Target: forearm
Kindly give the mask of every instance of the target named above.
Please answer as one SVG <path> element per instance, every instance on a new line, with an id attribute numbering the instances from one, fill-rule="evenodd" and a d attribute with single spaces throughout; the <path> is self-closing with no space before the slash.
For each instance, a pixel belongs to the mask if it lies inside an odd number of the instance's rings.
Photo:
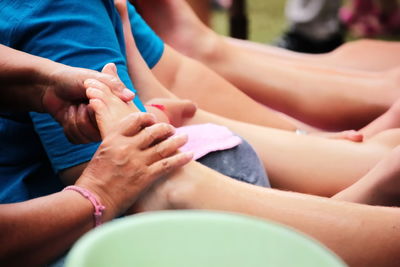
<path id="1" fill-rule="evenodd" d="M 0 70 L 0 92 L 1 96 L 0 101 L 0 105 L 1 109 L 25 110 L 43 111 L 42 102 L 42 97 L 46 88 L 50 83 L 50 73 L 59 67 L 59 64 L 46 59 L 34 56 L 0 45 L 0 53 L 1 57 Z"/>
<path id="2" fill-rule="evenodd" d="M 2 246 L 0 246 L 0 262 L 5 265 L 24 266 L 40 266 L 53 260 L 64 253 L 77 239 L 94 226 L 93 213 L 93 207 L 91 203 L 77 192 L 67 191 L 28 201 L 15 204 L 0 205 L 0 226 L 1 230 L 0 235 Z"/>

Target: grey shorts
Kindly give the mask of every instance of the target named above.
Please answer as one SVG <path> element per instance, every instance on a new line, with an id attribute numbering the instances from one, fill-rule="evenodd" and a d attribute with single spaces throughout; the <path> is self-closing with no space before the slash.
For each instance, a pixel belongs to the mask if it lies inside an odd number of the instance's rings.
<path id="1" fill-rule="evenodd" d="M 210 153 L 197 160 L 198 162 L 221 173 L 234 179 L 255 185 L 266 187 L 271 187 L 264 167 L 261 161 L 251 145 L 242 139 L 242 143 L 235 147 L 230 149 Z"/>

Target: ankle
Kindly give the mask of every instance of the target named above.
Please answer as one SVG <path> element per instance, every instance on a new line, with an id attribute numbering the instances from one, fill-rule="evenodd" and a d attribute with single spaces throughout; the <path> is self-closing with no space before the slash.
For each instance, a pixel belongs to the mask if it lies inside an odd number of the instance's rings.
<path id="1" fill-rule="evenodd" d="M 195 177 L 196 177 L 189 172 L 191 171 L 185 171 L 189 168 L 183 167 L 182 169 L 174 173 L 169 177 L 164 186 L 164 193 L 166 197 L 166 201 L 171 209 L 187 209 L 194 208 L 190 206 L 191 199 L 195 198 L 197 191 L 199 187 L 199 183 Z"/>
<path id="2" fill-rule="evenodd" d="M 223 41 L 221 37 L 212 31 L 208 29 L 203 29 L 201 35 L 198 39 L 199 42 L 194 46 L 197 47 L 191 51 L 193 52 L 189 56 L 203 63 L 211 63 L 217 60 L 221 57 L 221 53 L 223 50 Z"/>

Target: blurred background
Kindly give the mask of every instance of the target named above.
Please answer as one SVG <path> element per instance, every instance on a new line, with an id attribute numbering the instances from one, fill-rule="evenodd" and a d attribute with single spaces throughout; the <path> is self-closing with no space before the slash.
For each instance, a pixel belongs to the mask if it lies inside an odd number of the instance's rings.
<path id="1" fill-rule="evenodd" d="M 388 40 L 400 40 L 400 0 L 344 0 L 341 5 L 347 7 L 355 18 L 352 23 L 347 23 L 347 27 L 348 31 L 342 31 L 344 40 L 353 40 L 361 37 L 376 38 Z M 285 10 L 286 0 L 242 0 L 246 5 L 248 20 L 248 39 L 254 41 L 264 43 L 274 44 L 286 34 L 290 29 L 290 24 L 285 16 Z M 209 21 L 210 26 L 217 32 L 224 35 L 229 35 L 229 14 L 228 9 L 233 0 L 187 0 L 199 14 L 203 13 L 203 21 Z M 389 35 L 388 32 L 389 19 L 391 26 Z M 393 31 L 393 25 L 397 30 Z M 209 12 L 211 6 L 211 12 Z"/>
<path id="2" fill-rule="evenodd" d="M 284 0 L 247 0 L 247 12 L 249 20 L 249 40 L 251 40 L 263 43 L 272 43 L 277 40 L 286 28 L 286 21 L 284 16 L 285 2 Z M 224 9 L 218 9 L 214 8 L 212 14 L 211 21 L 211 25 L 219 34 L 228 35 L 229 31 L 229 23 L 228 12 Z"/>

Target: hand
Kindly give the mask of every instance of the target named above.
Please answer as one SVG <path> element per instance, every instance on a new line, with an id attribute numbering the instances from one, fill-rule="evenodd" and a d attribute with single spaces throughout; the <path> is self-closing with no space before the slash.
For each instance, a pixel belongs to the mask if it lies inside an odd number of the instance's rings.
<path id="1" fill-rule="evenodd" d="M 163 111 L 168 119 L 170 124 L 176 127 L 182 126 L 186 120 L 191 118 L 195 115 L 197 108 L 193 102 L 189 100 L 170 99 L 164 98 L 156 98 L 147 102 L 146 105 L 153 105 L 151 104 L 161 105 L 165 107 Z M 146 107 L 149 111 L 157 108 Z M 160 111 L 155 110 L 156 112 Z"/>
<path id="2" fill-rule="evenodd" d="M 125 87 L 116 74 L 116 68 L 114 64 L 107 64 L 103 70 L 103 73 L 85 69 L 75 68 L 62 65 L 51 74 L 49 79 L 50 83 L 45 89 L 42 98 L 42 107 L 43 111 L 50 113 L 64 128 L 67 137 L 74 143 L 85 143 L 95 141 L 99 141 L 100 137 L 97 128 L 90 120 L 86 104 L 88 100 L 86 96 L 86 89 L 93 80 L 98 80 L 109 86 L 113 93 L 119 97 L 124 101 L 131 101 L 135 95 Z"/>
<path id="3" fill-rule="evenodd" d="M 168 138 L 174 134 L 174 129 L 171 125 L 163 123 L 154 124 L 154 118 L 151 114 L 138 112 L 132 113 L 118 123 L 115 117 L 108 111 L 121 105 L 121 109 L 127 109 L 126 105 L 121 100 L 119 104 L 114 101 L 110 101 L 109 98 L 99 99 L 92 98 L 91 105 L 95 112 L 97 121 L 103 134 L 107 132 L 100 147 L 76 184 L 90 190 L 95 193 L 107 209 L 105 215 L 107 220 L 124 213 L 136 200 L 140 194 L 162 176 L 188 163 L 194 155 L 190 153 L 182 153 L 177 150 L 187 142 L 187 136 L 177 136 Z M 107 123 L 101 120 L 113 120 Z"/>

